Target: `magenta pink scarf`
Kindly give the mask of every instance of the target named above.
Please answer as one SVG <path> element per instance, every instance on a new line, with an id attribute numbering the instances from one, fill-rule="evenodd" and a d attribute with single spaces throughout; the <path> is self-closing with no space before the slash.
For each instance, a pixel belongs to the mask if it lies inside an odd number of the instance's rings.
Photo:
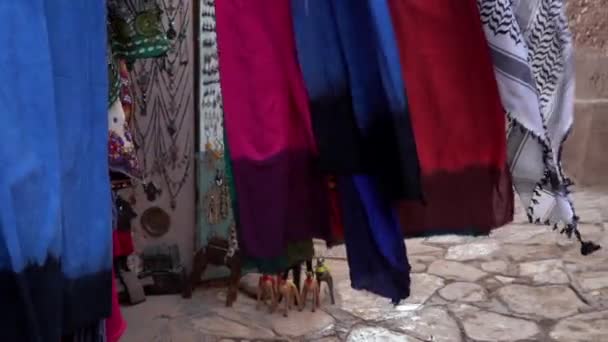
<path id="1" fill-rule="evenodd" d="M 216 10 L 220 74 L 225 114 L 225 122 L 239 206 L 238 210 L 242 248 L 246 255 L 258 257 L 276 257 L 284 254 L 287 243 L 315 237 L 328 238 L 329 227 L 327 195 L 322 176 L 316 165 L 317 153 L 308 106 L 308 99 L 297 59 L 289 0 L 259 0 L 253 1 L 223 0 L 216 2 Z"/>

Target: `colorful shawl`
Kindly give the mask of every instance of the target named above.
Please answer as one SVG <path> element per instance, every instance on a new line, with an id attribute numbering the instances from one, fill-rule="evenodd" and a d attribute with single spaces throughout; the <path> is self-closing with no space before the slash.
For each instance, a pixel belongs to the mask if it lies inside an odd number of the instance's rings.
<path id="1" fill-rule="evenodd" d="M 478 0 L 484 30 L 490 46 L 502 102 L 507 111 L 509 121 L 508 140 L 508 158 L 515 188 L 527 211 L 530 222 L 551 225 L 570 236 L 574 232 L 578 237 L 576 216 L 569 196 L 568 187 L 571 183 L 562 170 L 560 155 L 562 146 L 572 126 L 574 101 L 574 76 L 572 42 L 562 0 L 526 0 L 515 3 L 511 0 Z"/>
<path id="2" fill-rule="evenodd" d="M 216 3 L 216 11 L 221 83 L 224 106 L 225 125 L 230 149 L 233 172 L 239 202 L 238 210 L 242 247 L 245 254 L 255 257 L 272 258 L 283 254 L 288 243 L 306 240 L 314 237 L 325 238 L 329 237 L 328 200 L 324 180 L 315 162 L 318 155 L 311 124 L 305 90 L 296 58 L 289 4 L 289 0 L 263 0 L 252 2 L 226 0 Z"/>
<path id="3" fill-rule="evenodd" d="M 10 87 L 3 87 L 0 103 L 2 110 L 2 124 L 0 128 L 0 252 L 0 333 L 3 341 L 60 341 L 62 335 L 74 333 L 109 316 L 111 304 L 111 203 L 107 148 L 108 127 L 107 120 L 108 83 L 106 37 L 106 3 L 100 0 L 77 2 L 50 0 L 4 1 L 0 13 L 0 22 L 6 24 L 0 35 L 3 48 L 12 52 L 0 55 L 0 80 Z"/>
<path id="4" fill-rule="evenodd" d="M 422 175 L 423 203 L 408 201 L 400 204 L 400 214 L 406 236 L 413 236 L 434 233 L 468 233 L 473 226 L 479 233 L 487 233 L 490 229 L 511 222 L 513 215 L 513 195 L 510 176 L 507 164 L 505 131 L 507 125 L 497 88 L 490 54 L 482 28 L 475 0 L 413 0 L 409 1 L 389 0 L 392 18 L 400 51 L 403 76 L 406 84 L 416 85 L 407 88 L 407 96 Z"/>

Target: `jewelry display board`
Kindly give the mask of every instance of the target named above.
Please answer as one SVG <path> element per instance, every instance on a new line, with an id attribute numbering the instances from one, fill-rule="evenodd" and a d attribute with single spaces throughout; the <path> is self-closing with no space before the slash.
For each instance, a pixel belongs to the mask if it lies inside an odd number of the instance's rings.
<path id="1" fill-rule="evenodd" d="M 199 199 L 197 209 L 198 246 L 205 248 L 211 245 L 227 246 L 226 256 L 231 258 L 238 246 L 235 234 L 230 234 L 234 231 L 235 225 L 230 196 L 230 191 L 226 176 L 225 151 L 224 147 L 223 106 L 221 92 L 217 43 L 217 37 L 215 27 L 215 2 L 211 0 L 200 0 L 199 5 L 199 72 L 199 102 L 197 164 L 198 162 L 197 186 Z M 224 267 L 209 266 L 202 276 L 203 280 L 224 277 L 228 275 L 228 270 Z"/>
<path id="2" fill-rule="evenodd" d="M 193 45 L 193 15 L 192 1 L 182 0 L 155 0 L 162 13 L 163 26 L 171 43 L 169 52 L 163 57 L 138 60 L 133 64 L 130 73 L 134 108 L 133 125 L 134 137 L 143 173 L 143 178 L 147 185 L 134 187 L 135 206 L 140 218 L 135 220 L 134 236 L 137 253 L 141 253 L 147 246 L 163 244 L 175 244 L 179 246 L 180 258 L 185 267 L 190 268 L 194 246 L 195 228 L 195 108 L 195 88 L 193 74 L 195 69 Z M 124 0 L 133 11 L 149 3 L 153 0 Z M 163 218 L 161 222 L 148 222 L 155 218 Z"/>

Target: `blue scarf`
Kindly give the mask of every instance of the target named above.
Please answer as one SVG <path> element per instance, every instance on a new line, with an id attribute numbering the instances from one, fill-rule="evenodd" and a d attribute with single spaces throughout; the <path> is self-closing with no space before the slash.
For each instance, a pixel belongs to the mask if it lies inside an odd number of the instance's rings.
<path id="1" fill-rule="evenodd" d="M 349 174 L 364 171 L 363 150 L 363 141 L 353 113 L 351 92 L 345 58 L 340 42 L 331 2 L 325 1 L 291 0 L 292 14 L 298 57 L 309 98 L 312 124 L 320 155 L 320 165 L 323 171 L 340 174 Z"/>
<path id="2" fill-rule="evenodd" d="M 71 333 L 110 314 L 111 284 L 111 206 L 107 146 L 107 102 L 108 96 L 105 1 L 28 0 L 24 1 L 2 1 L 0 21 L 4 26 L 0 33 L 0 44 L 7 53 L 0 55 L 0 82 L 4 85 L 0 94 L 2 124 L 0 128 L 0 242 L 0 302 L 4 308 L 0 311 L 0 333 L 5 341 L 59 341 L 63 333 Z"/>
<path id="3" fill-rule="evenodd" d="M 363 167 L 339 178 L 338 187 L 341 194 L 346 245 L 353 288 L 366 290 L 390 298 L 394 303 L 409 296 L 409 268 L 401 230 L 387 195 L 377 183 L 385 164 L 370 147 L 379 145 L 387 148 L 380 153 L 398 153 L 389 149 L 396 146 L 390 138 L 394 138 L 391 110 L 381 74 L 373 28 L 365 0 L 312 2 L 292 0 L 292 11 L 299 59 L 310 98 L 314 118 L 316 98 L 330 98 L 338 91 L 347 93 L 350 103 L 334 102 L 327 103 L 327 112 L 350 110 L 362 143 Z M 336 124 L 325 129 L 335 128 Z M 322 157 L 325 150 L 320 149 Z M 384 140 L 382 135 L 390 139 Z"/>

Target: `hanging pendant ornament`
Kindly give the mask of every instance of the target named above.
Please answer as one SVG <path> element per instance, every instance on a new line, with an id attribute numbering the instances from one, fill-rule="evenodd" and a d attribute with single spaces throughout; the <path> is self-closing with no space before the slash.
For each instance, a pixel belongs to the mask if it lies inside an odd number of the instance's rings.
<path id="1" fill-rule="evenodd" d="M 223 220 L 227 219 L 229 216 L 231 207 L 230 194 L 228 184 L 224 183 L 221 187 L 220 196 L 220 215 Z"/>
<path id="2" fill-rule="evenodd" d="M 167 131 L 171 137 L 175 136 L 175 135 L 177 131 L 175 124 L 175 121 L 172 119 L 170 119 L 168 124 L 167 127 Z"/>
<path id="3" fill-rule="evenodd" d="M 177 33 L 174 27 L 174 21 L 173 19 L 169 21 L 169 28 L 167 31 L 167 38 L 171 40 L 175 39 L 177 35 Z"/>
<path id="4" fill-rule="evenodd" d="M 151 78 L 148 72 L 149 71 L 143 71 L 139 77 L 137 78 L 137 82 L 138 86 L 141 91 L 142 105 L 140 112 L 141 117 L 142 116 L 146 116 L 147 114 L 147 91 Z"/>
<path id="5" fill-rule="evenodd" d="M 213 186 L 209 190 L 205 196 L 204 201 L 204 205 L 205 215 L 209 224 L 214 225 L 218 224 L 221 220 L 220 213 L 220 194 L 219 187 Z"/>
<path id="6" fill-rule="evenodd" d="M 215 184 L 219 187 L 221 187 L 224 183 L 223 176 L 220 170 L 218 168 L 216 171 L 215 180 Z"/>
<path id="7" fill-rule="evenodd" d="M 143 188 L 145 193 L 148 200 L 148 201 L 152 202 L 156 200 L 162 193 L 162 191 L 152 182 L 150 182 L 146 184 L 143 184 Z"/>

